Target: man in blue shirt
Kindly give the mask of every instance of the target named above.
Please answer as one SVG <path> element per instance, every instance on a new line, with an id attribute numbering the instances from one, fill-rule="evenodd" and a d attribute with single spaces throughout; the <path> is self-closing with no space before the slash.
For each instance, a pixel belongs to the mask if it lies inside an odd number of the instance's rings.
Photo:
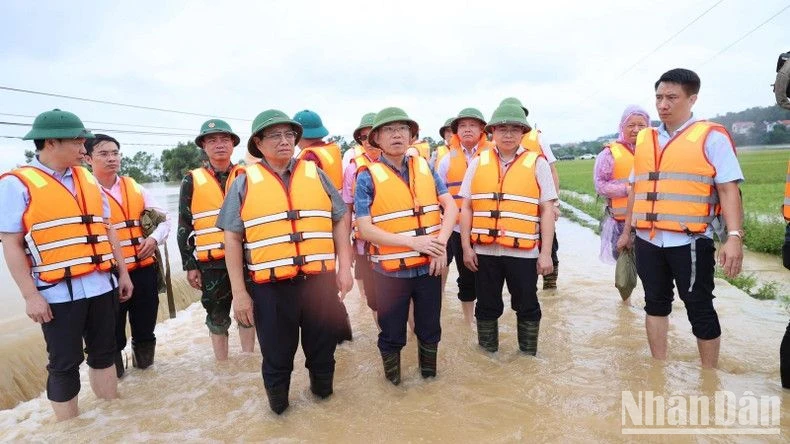
<path id="1" fill-rule="evenodd" d="M 74 114 L 56 109 L 39 115 L 25 139 L 35 141 L 36 156 L 27 167 L 15 170 L 0 179 L 0 197 L 5 208 L 0 214 L 0 237 L 7 266 L 26 303 L 26 313 L 33 321 L 41 324 L 49 355 L 47 393 L 58 421 L 78 416 L 77 396 L 80 389 L 79 366 L 83 360 L 83 338 L 86 346 L 91 387 L 98 398 L 105 399 L 117 398 L 117 379 L 114 366 L 115 342 L 115 312 L 119 304 L 132 296 L 132 286 L 126 267 L 115 268 L 120 276 L 116 279 L 108 270 L 110 258 L 121 264 L 123 259 L 113 228 L 109 225 L 110 207 L 95 178 L 79 166 L 85 153 L 84 145 L 85 139 L 94 137 Z M 63 202 L 62 207 L 80 208 L 74 216 L 35 223 L 35 214 L 46 215 L 48 202 L 38 202 L 39 197 L 60 196 L 61 189 L 50 185 L 59 182 L 77 201 L 76 205 Z M 72 232 L 93 233 L 98 223 L 105 224 L 107 236 L 89 234 L 82 237 L 64 238 Z M 94 252 L 108 250 L 105 242 L 109 242 L 112 254 L 82 256 L 86 245 L 91 245 Z M 45 253 L 58 250 L 59 256 L 76 257 L 65 262 Z M 102 215 L 90 214 L 86 208 L 102 208 Z M 53 278 L 59 272 L 63 278 Z M 48 228 L 61 229 L 57 233 Z"/>
<path id="2" fill-rule="evenodd" d="M 414 301 L 415 332 L 419 341 L 418 353 L 422 377 L 436 376 L 436 354 L 440 338 L 441 276 L 447 265 L 446 244 L 456 221 L 458 210 L 452 197 L 426 160 L 420 157 L 406 157 L 406 150 L 418 138 L 418 125 L 399 108 L 386 108 L 377 114 L 369 136 L 370 145 L 383 149 L 380 159 L 358 173 L 355 195 L 355 207 L 360 237 L 374 245 L 372 256 L 380 329 L 378 342 L 387 379 L 397 386 L 400 382 L 400 351 L 406 343 L 406 326 L 410 301 Z M 444 210 L 443 218 L 439 224 L 439 205 Z"/>

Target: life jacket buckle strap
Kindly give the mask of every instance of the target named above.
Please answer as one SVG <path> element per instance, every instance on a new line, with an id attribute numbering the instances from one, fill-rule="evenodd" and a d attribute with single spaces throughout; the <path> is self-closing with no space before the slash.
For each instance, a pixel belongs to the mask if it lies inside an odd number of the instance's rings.
<path id="1" fill-rule="evenodd" d="M 80 215 L 81 223 L 84 224 L 89 224 L 93 223 L 94 219 L 93 221 L 94 216 L 92 215 Z"/>
<path id="2" fill-rule="evenodd" d="M 490 211 L 490 217 L 495 218 L 497 219 L 501 217 L 501 211 L 499 210 L 494 210 Z"/>
<path id="3" fill-rule="evenodd" d="M 290 238 L 289 240 L 291 243 L 302 242 L 304 241 L 304 233 L 302 232 L 295 232 L 297 233 L 292 233 L 290 234 Z"/>
<path id="4" fill-rule="evenodd" d="M 656 192 L 647 192 L 646 195 L 646 200 L 649 201 L 657 201 L 658 199 L 658 193 Z"/>
<path id="5" fill-rule="evenodd" d="M 299 255 L 301 256 L 295 256 L 293 259 L 293 265 L 300 266 L 302 266 L 306 264 L 305 256 L 303 255 Z"/>
<path id="6" fill-rule="evenodd" d="M 502 201 L 504 198 L 505 193 L 501 192 L 496 192 L 492 193 L 492 198 L 493 200 Z"/>
<path id="7" fill-rule="evenodd" d="M 427 233 L 427 231 L 425 227 L 419 227 L 419 228 L 414 229 L 416 236 L 420 236 L 428 234 Z"/>
<path id="8" fill-rule="evenodd" d="M 300 219 L 299 211 L 297 210 L 289 210 L 287 211 L 286 212 L 286 219 L 291 221 Z"/>
<path id="9" fill-rule="evenodd" d="M 658 221 L 658 214 L 656 213 L 645 213 L 645 220 L 649 222 L 654 222 Z"/>
<path id="10" fill-rule="evenodd" d="M 652 171 L 648 173 L 648 180 L 653 181 L 659 180 L 660 178 L 660 172 L 658 171 Z"/>
<path id="11" fill-rule="evenodd" d="M 498 236 L 500 233 L 498 229 L 488 229 L 488 236 L 494 237 L 498 237 Z"/>
<path id="12" fill-rule="evenodd" d="M 85 237 L 86 241 L 84 241 L 88 244 L 97 244 L 99 241 L 99 235 L 93 234 L 89 235 L 88 235 Z"/>
<path id="13" fill-rule="evenodd" d="M 90 256 L 91 262 L 89 263 L 96 265 L 100 264 L 102 261 L 102 256 L 100 255 L 92 255 L 94 256 Z"/>

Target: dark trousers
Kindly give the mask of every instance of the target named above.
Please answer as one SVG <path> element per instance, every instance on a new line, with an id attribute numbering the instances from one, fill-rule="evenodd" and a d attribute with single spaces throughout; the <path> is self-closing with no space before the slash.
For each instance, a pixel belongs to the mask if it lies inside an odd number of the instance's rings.
<path id="1" fill-rule="evenodd" d="M 156 324 L 159 303 L 158 288 L 158 277 L 156 265 L 135 269 L 129 273 L 134 287 L 132 298 L 120 304 L 116 325 L 116 342 L 117 350 L 123 350 L 127 345 L 126 326 L 127 314 L 129 320 L 133 345 L 141 343 L 155 341 L 154 329 Z"/>
<path id="2" fill-rule="evenodd" d="M 511 298 L 511 306 L 519 320 L 536 321 L 541 319 L 542 314 L 537 296 L 537 259 L 520 258 L 501 256 L 477 255 L 478 263 L 478 271 L 476 275 L 476 291 L 478 296 L 475 311 L 475 317 L 479 320 L 497 320 L 504 312 L 503 287 L 506 282 Z"/>
<path id="3" fill-rule="evenodd" d="M 305 355 L 305 366 L 311 373 L 324 374 L 333 372 L 335 365 L 334 354 L 337 342 L 337 332 L 340 327 L 332 325 L 333 310 L 336 310 L 338 293 L 334 271 L 305 277 L 301 276 L 294 279 L 261 284 L 252 284 L 252 296 L 254 304 L 254 319 L 263 357 L 262 372 L 265 387 L 272 388 L 289 383 L 300 335 L 302 348 Z"/>
<path id="4" fill-rule="evenodd" d="M 635 259 L 637 272 L 642 282 L 645 293 L 645 311 L 650 316 L 668 316 L 671 312 L 674 295 L 673 287 L 677 286 L 679 296 L 685 305 L 693 333 L 698 339 L 708 340 L 718 338 L 721 333 L 718 317 L 713 305 L 715 251 L 713 239 L 699 238 L 694 241 L 694 249 L 689 245 L 663 248 L 637 237 L 635 241 Z"/>
<path id="5" fill-rule="evenodd" d="M 118 298 L 117 289 L 99 296 L 62 303 L 49 304 L 54 318 L 41 326 L 47 347 L 48 361 L 47 395 L 49 400 L 57 402 L 66 402 L 75 397 L 80 389 L 79 365 L 84 361 L 83 344 L 84 340 L 88 366 L 95 369 L 104 369 L 113 365 L 116 348 L 114 333 L 115 329 L 115 314 L 118 308 Z"/>
<path id="6" fill-rule="evenodd" d="M 475 273 L 468 269 L 463 262 L 463 252 L 460 234 L 453 231 L 447 243 L 447 249 L 448 267 L 455 259 L 456 268 L 458 272 L 458 277 L 456 281 L 459 290 L 458 299 L 466 302 L 470 302 L 476 300 L 475 285 Z"/>
<path id="7" fill-rule="evenodd" d="M 788 324 L 780 346 L 780 371 L 782 388 L 790 389 L 790 324 Z"/>
<path id="8" fill-rule="evenodd" d="M 376 311 L 377 309 L 375 285 L 373 279 L 373 272 L 372 266 L 366 254 L 361 255 L 357 254 L 355 261 L 355 278 L 362 280 L 367 304 L 371 310 Z"/>
<path id="9" fill-rule="evenodd" d="M 555 267 L 559 264 L 558 253 L 558 247 L 559 249 L 556 230 L 555 231 L 552 246 L 552 251 L 551 256 L 553 264 Z"/>
<path id="10" fill-rule="evenodd" d="M 407 341 L 406 330 L 410 301 L 414 301 L 414 311 L 415 333 L 419 340 L 428 344 L 434 344 L 439 342 L 441 338 L 440 316 L 441 308 L 441 276 L 424 275 L 412 278 L 394 278 L 374 271 L 374 279 L 376 290 L 378 310 L 378 319 L 381 330 L 379 334 L 378 345 L 381 352 L 386 353 L 398 352 L 405 346 Z"/>

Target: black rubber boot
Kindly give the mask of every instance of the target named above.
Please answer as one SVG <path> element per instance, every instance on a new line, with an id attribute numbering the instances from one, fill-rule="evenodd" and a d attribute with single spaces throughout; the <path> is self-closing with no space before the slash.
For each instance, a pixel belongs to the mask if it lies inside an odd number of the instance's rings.
<path id="1" fill-rule="evenodd" d="M 419 341 L 418 348 L 418 358 L 421 375 L 423 378 L 436 377 L 437 371 L 437 357 L 438 343 L 429 344 Z"/>
<path id="2" fill-rule="evenodd" d="M 382 353 L 382 360 L 386 379 L 396 386 L 400 384 L 401 380 L 401 367 L 400 352 L 388 353 Z"/>
<path id="3" fill-rule="evenodd" d="M 550 289 L 557 289 L 558 270 L 559 264 L 554 264 L 554 271 L 550 274 L 543 276 L 543 290 Z"/>
<path id="4" fill-rule="evenodd" d="M 539 329 L 540 321 L 517 320 L 517 332 L 519 348 L 521 351 L 529 355 L 535 356 L 537 351 Z"/>
<path id="5" fill-rule="evenodd" d="M 153 341 L 137 343 L 132 343 L 132 365 L 136 368 L 145 369 L 154 363 L 156 340 Z"/>
<path id="6" fill-rule="evenodd" d="M 115 355 L 115 365 L 117 378 L 122 378 L 125 372 L 125 365 L 122 353 L 122 351 L 118 351 Z"/>
<path id="7" fill-rule="evenodd" d="M 312 393 L 321 398 L 324 399 L 328 398 L 333 392 L 333 372 L 320 374 L 310 372 L 310 388 Z"/>
<path id="8" fill-rule="evenodd" d="M 274 412 L 279 415 L 283 413 L 289 406 L 289 382 L 272 388 L 266 387 L 266 392 L 270 408 Z"/>
<path id="9" fill-rule="evenodd" d="M 498 350 L 499 341 L 498 332 L 498 320 L 483 320 L 477 319 L 477 326 L 478 342 L 481 347 L 485 350 L 492 353 Z"/>

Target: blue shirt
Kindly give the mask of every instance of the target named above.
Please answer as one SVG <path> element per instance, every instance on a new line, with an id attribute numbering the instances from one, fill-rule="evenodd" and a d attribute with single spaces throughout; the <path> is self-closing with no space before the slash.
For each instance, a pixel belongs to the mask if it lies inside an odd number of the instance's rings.
<path id="1" fill-rule="evenodd" d="M 111 273 L 95 271 L 89 274 L 71 279 L 72 292 L 70 296 L 66 281 L 62 281 L 55 285 L 39 291 L 49 304 L 68 302 L 72 300 L 72 295 L 74 300 L 89 298 L 102 295 L 110 291 L 117 285 Z M 26 187 L 17 177 L 9 175 L 0 180 L 0 200 L 3 204 L 3 210 L 0 214 L 0 233 L 25 233 L 22 217 L 30 202 L 30 196 Z M 70 167 L 63 175 L 45 166 L 35 157 L 28 165 L 39 169 L 49 174 L 64 185 L 72 194 L 77 195 Z M 101 192 L 103 203 L 103 218 L 110 219 L 110 208 L 106 196 Z M 37 287 L 46 287 L 52 284 L 39 280 L 36 273 L 33 273 L 34 282 Z M 99 186 L 97 181 L 95 186 Z"/>
<path id="2" fill-rule="evenodd" d="M 705 154 L 708 160 L 715 169 L 714 183 L 718 184 L 732 182 L 742 183 L 744 177 L 736 156 L 734 148 L 729 138 L 725 135 L 718 131 L 711 131 L 705 140 L 704 147 Z M 650 240 L 650 229 L 638 229 L 636 233 L 638 237 L 660 247 L 674 247 L 690 244 L 695 237 L 682 233 L 655 229 L 655 236 Z M 659 149 L 663 150 L 670 140 L 690 125 L 698 120 L 693 115 L 690 119 L 678 128 L 674 133 L 669 134 L 663 122 L 657 129 Z M 710 224 L 702 236 L 713 238 L 713 230 Z M 631 184 L 635 183 L 633 169 L 628 180 Z"/>
<path id="3" fill-rule="evenodd" d="M 374 194 L 374 187 L 371 176 L 368 170 L 362 170 L 357 177 L 354 201 L 354 207 L 357 218 L 370 216 L 370 207 L 372 203 Z M 378 272 L 391 277 L 400 278 L 412 278 L 428 274 L 429 270 L 428 265 L 390 272 L 384 271 L 379 264 L 373 263 L 373 269 Z M 390 167 L 407 183 L 409 183 L 409 171 L 407 161 L 407 157 L 404 158 L 400 168 L 396 168 L 389 163 L 382 155 L 379 159 L 379 161 Z M 433 176 L 436 187 L 437 196 L 448 193 L 447 188 L 443 181 L 439 178 L 435 171 L 431 167 L 431 172 Z"/>

